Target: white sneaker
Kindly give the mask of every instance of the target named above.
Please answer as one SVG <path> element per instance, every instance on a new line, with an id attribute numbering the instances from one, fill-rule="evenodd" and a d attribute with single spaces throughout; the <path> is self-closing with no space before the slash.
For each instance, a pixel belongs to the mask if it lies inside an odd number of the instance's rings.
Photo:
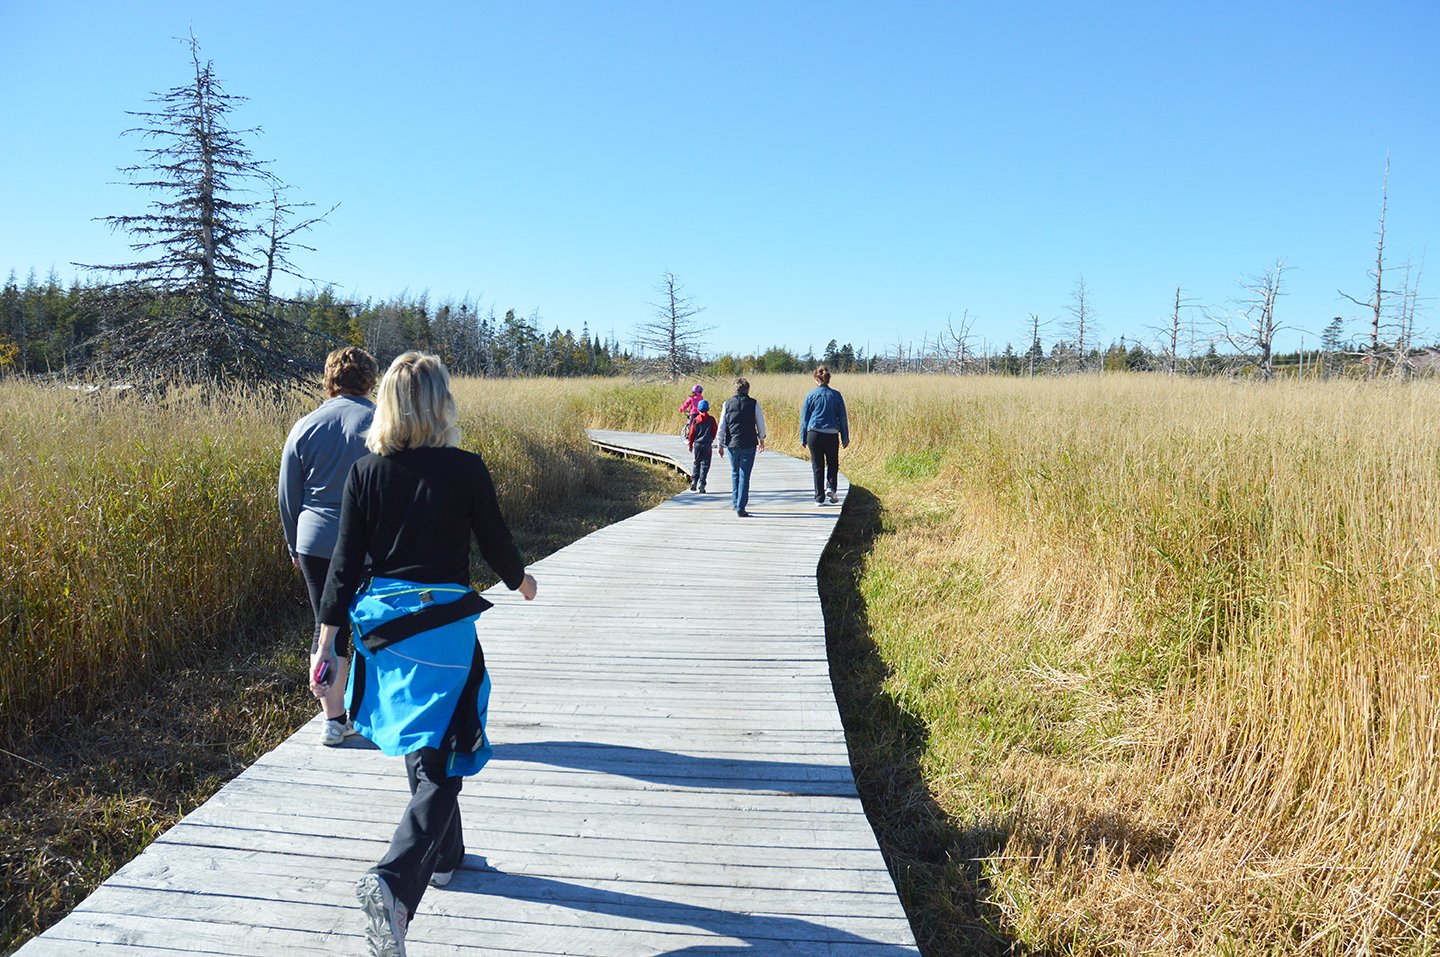
<path id="1" fill-rule="evenodd" d="M 367 873 L 360 878 L 356 885 L 356 895 L 367 918 L 366 934 L 372 957 L 405 957 L 406 951 L 404 941 L 408 926 L 408 915 L 403 904 L 397 901 L 387 884 L 377 874 Z"/>
<path id="2" fill-rule="evenodd" d="M 319 744 L 329 747 L 336 747 L 341 745 L 345 738 L 356 733 L 353 723 L 348 719 L 343 720 L 339 719 L 327 719 L 322 722 Z"/>
<path id="3" fill-rule="evenodd" d="M 832 489 L 827 489 L 827 499 L 830 504 L 838 504 L 838 499 L 836 490 Z"/>
<path id="4" fill-rule="evenodd" d="M 433 872 L 429 881 L 430 885 L 436 887 L 443 887 L 450 883 L 454 875 L 454 869 L 445 871 L 437 871 Z"/>

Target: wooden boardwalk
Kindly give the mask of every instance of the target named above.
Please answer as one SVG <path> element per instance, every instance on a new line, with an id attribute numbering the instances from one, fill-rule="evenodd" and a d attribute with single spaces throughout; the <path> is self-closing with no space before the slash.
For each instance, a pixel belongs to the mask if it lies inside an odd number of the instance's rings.
<path id="1" fill-rule="evenodd" d="M 894 957 L 919 953 L 855 791 L 829 676 L 815 571 L 840 509 L 813 506 L 808 462 L 766 452 L 757 458 L 748 520 L 729 510 L 729 462 L 716 459 L 708 495 L 684 492 L 648 512 L 602 530 L 532 566 L 540 593 L 530 605 L 500 587 L 479 627 L 494 685 L 489 724 L 497 757 L 461 794 L 468 856 L 450 886 L 428 892 L 408 937 L 410 954 L 722 957 L 741 954 Z M 367 952 L 353 881 L 381 855 L 408 796 L 403 767 L 357 737 L 338 750 L 318 747 L 313 721 L 163 835 L 50 930 L 18 951 L 24 957 L 55 955 L 343 955 Z M 596 444 L 689 464 L 680 438 L 597 431 Z"/>

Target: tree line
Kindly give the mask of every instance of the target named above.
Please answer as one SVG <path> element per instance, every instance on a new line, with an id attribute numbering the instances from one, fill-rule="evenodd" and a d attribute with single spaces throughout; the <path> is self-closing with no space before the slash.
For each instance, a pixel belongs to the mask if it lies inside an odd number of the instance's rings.
<path id="1" fill-rule="evenodd" d="M 347 301 L 329 288 L 318 288 L 270 304 L 270 312 L 301 335 L 295 337 L 307 350 L 292 357 L 306 368 L 316 368 L 327 350 L 341 343 L 361 346 L 385 363 L 406 350 L 419 349 L 439 354 L 455 374 L 481 376 L 601 376 L 630 374 L 639 360 L 612 335 L 602 339 L 583 325 L 580 332 L 554 327 L 546 331 L 538 312 L 525 316 L 511 309 L 498 316 L 493 306 L 483 309 L 473 300 L 431 302 L 425 293 L 414 297 L 404 293 L 383 300 Z M 71 372 L 78 352 L 108 325 L 124 324 L 126 310 L 136 313 L 129 321 L 140 322 L 139 310 L 104 283 L 62 282 L 53 270 L 42 280 L 32 271 L 21 281 L 12 270 L 0 290 L 0 375 L 54 376 Z"/>

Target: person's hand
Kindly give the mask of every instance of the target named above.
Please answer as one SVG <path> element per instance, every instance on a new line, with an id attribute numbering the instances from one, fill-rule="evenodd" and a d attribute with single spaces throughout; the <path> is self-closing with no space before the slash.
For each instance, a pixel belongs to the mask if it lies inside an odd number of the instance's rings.
<path id="1" fill-rule="evenodd" d="M 537 583 L 534 577 L 527 573 L 524 577 L 520 585 L 517 590 L 527 602 L 535 599 L 537 590 Z"/>
<path id="2" fill-rule="evenodd" d="M 766 449 L 766 444 L 764 439 L 760 439 L 758 442 L 758 451 L 763 453 Z"/>
<path id="3" fill-rule="evenodd" d="M 311 654 L 309 668 L 309 687 L 313 696 L 317 698 L 323 698 L 333 685 L 335 677 L 338 673 L 338 661 L 332 649 L 320 648 Z M 323 682 L 316 682 L 317 671 L 323 663 L 328 661 L 328 671 Z"/>
<path id="4" fill-rule="evenodd" d="M 725 447 L 720 445 L 717 449 L 720 458 L 723 459 L 725 456 Z"/>
<path id="5" fill-rule="evenodd" d="M 841 446 L 842 449 L 848 449 L 848 440 L 844 440 L 846 441 L 842 441 Z"/>
<path id="6" fill-rule="evenodd" d="M 298 555 L 292 555 L 291 557 L 292 567 L 298 570 L 300 566 L 298 560 Z"/>

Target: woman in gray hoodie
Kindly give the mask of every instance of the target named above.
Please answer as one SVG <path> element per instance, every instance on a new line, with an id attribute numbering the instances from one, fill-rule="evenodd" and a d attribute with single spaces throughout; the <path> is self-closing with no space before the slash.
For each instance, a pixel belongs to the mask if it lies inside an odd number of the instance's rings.
<path id="1" fill-rule="evenodd" d="M 292 564 L 302 573 L 317 620 L 312 635 L 312 653 L 319 636 L 318 610 L 338 534 L 341 503 L 346 480 L 352 464 L 367 453 L 365 434 L 370 427 L 375 407 L 369 398 L 379 374 L 375 359 L 363 349 L 346 347 L 332 351 L 325 361 L 323 386 L 328 399 L 292 427 L 282 451 L 278 485 L 279 511 Z M 349 659 L 349 627 L 345 625 L 337 642 L 338 674 L 323 700 L 324 721 L 319 743 L 334 747 L 355 731 L 346 714 L 344 697 Z"/>

